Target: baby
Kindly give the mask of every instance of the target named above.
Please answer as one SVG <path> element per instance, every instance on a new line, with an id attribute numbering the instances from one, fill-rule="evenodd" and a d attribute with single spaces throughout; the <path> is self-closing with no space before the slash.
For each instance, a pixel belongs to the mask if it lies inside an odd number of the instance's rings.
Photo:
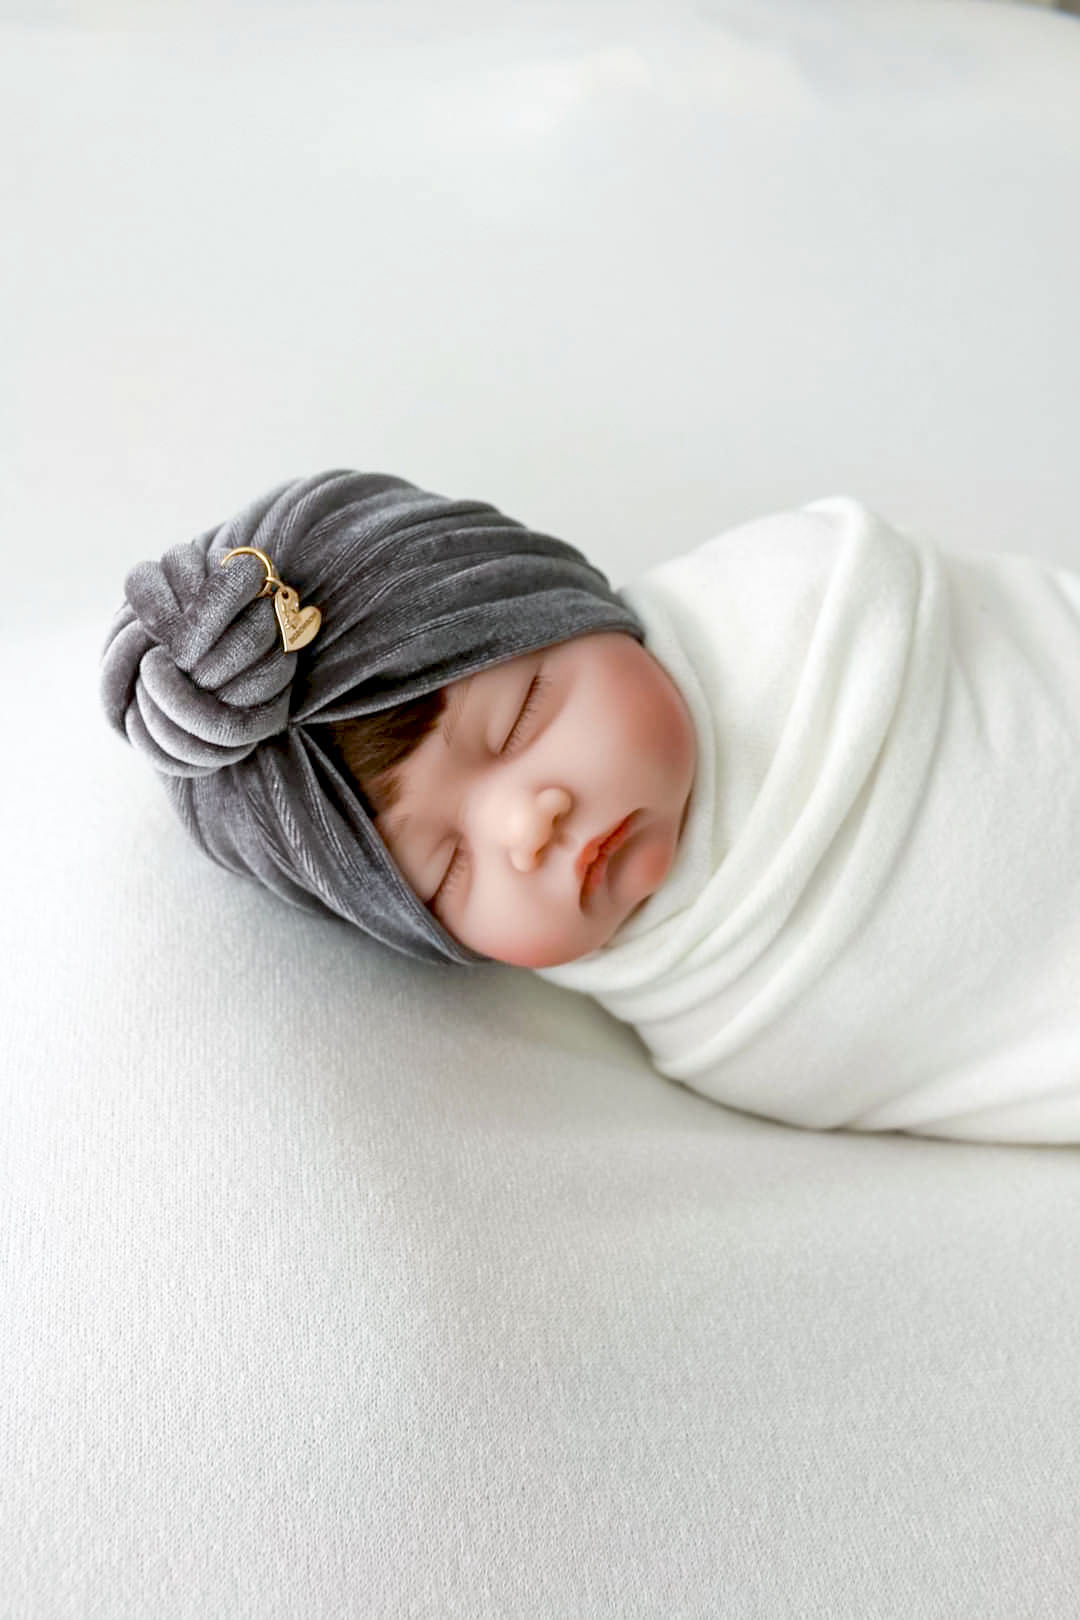
<path id="1" fill-rule="evenodd" d="M 618 593 L 574 548 L 517 524 L 485 503 L 447 500 L 385 475 L 331 472 L 274 489 L 225 525 L 132 570 L 103 655 L 102 695 L 110 722 L 155 765 L 187 829 L 221 865 L 254 875 L 291 903 L 338 914 L 395 948 L 431 961 L 512 963 L 590 995 L 639 1032 L 659 1071 L 725 1104 L 797 1125 L 1029 1142 L 1080 1142 L 1080 577 L 1016 556 L 957 557 L 897 531 L 854 500 L 829 500 L 746 524 L 652 570 Z"/>

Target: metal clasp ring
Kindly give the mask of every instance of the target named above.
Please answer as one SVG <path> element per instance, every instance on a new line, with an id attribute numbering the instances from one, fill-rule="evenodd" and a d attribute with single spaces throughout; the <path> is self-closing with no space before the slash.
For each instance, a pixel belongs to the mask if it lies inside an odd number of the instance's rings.
<path id="1" fill-rule="evenodd" d="M 267 576 L 255 599 L 270 595 L 277 589 L 283 587 L 285 582 L 278 576 L 271 560 L 265 552 L 252 546 L 242 546 L 229 551 L 221 559 L 222 567 L 232 558 L 242 554 L 250 554 L 256 556 L 264 566 Z"/>

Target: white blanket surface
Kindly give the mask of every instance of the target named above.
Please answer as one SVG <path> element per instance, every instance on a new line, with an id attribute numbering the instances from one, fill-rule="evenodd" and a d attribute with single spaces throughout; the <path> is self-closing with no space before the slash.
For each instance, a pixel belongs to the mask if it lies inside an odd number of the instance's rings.
<path id="1" fill-rule="evenodd" d="M 551 982 L 589 994 L 640 1034 L 660 1072 L 726 1105 L 800 1126 L 1035 1143 L 1080 1142 L 1080 577 L 1020 555 L 951 555 L 924 537 L 899 532 L 856 500 L 836 497 L 743 525 L 649 571 L 623 592 L 646 626 L 648 647 L 682 690 L 695 724 L 699 756 L 687 823 L 670 877 L 600 952 L 540 973 Z"/>

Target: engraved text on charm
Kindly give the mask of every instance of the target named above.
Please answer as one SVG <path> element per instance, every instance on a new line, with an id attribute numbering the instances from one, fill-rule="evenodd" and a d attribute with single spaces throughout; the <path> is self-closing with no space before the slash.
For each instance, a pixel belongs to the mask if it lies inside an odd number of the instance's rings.
<path id="1" fill-rule="evenodd" d="M 274 607 L 282 634 L 284 652 L 295 652 L 312 642 L 320 627 L 321 615 L 319 608 L 311 605 L 301 608 L 297 591 L 284 583 L 277 588 L 274 597 Z"/>

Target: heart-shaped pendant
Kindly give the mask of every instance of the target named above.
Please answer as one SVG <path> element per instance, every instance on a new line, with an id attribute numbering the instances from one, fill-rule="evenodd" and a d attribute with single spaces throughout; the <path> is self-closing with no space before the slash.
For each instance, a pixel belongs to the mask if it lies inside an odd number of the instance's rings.
<path id="1" fill-rule="evenodd" d="M 283 583 L 277 587 L 274 597 L 274 607 L 282 634 L 284 652 L 296 652 L 310 643 L 318 632 L 321 624 L 321 611 L 315 606 L 300 607 L 298 594 L 295 589 Z"/>

